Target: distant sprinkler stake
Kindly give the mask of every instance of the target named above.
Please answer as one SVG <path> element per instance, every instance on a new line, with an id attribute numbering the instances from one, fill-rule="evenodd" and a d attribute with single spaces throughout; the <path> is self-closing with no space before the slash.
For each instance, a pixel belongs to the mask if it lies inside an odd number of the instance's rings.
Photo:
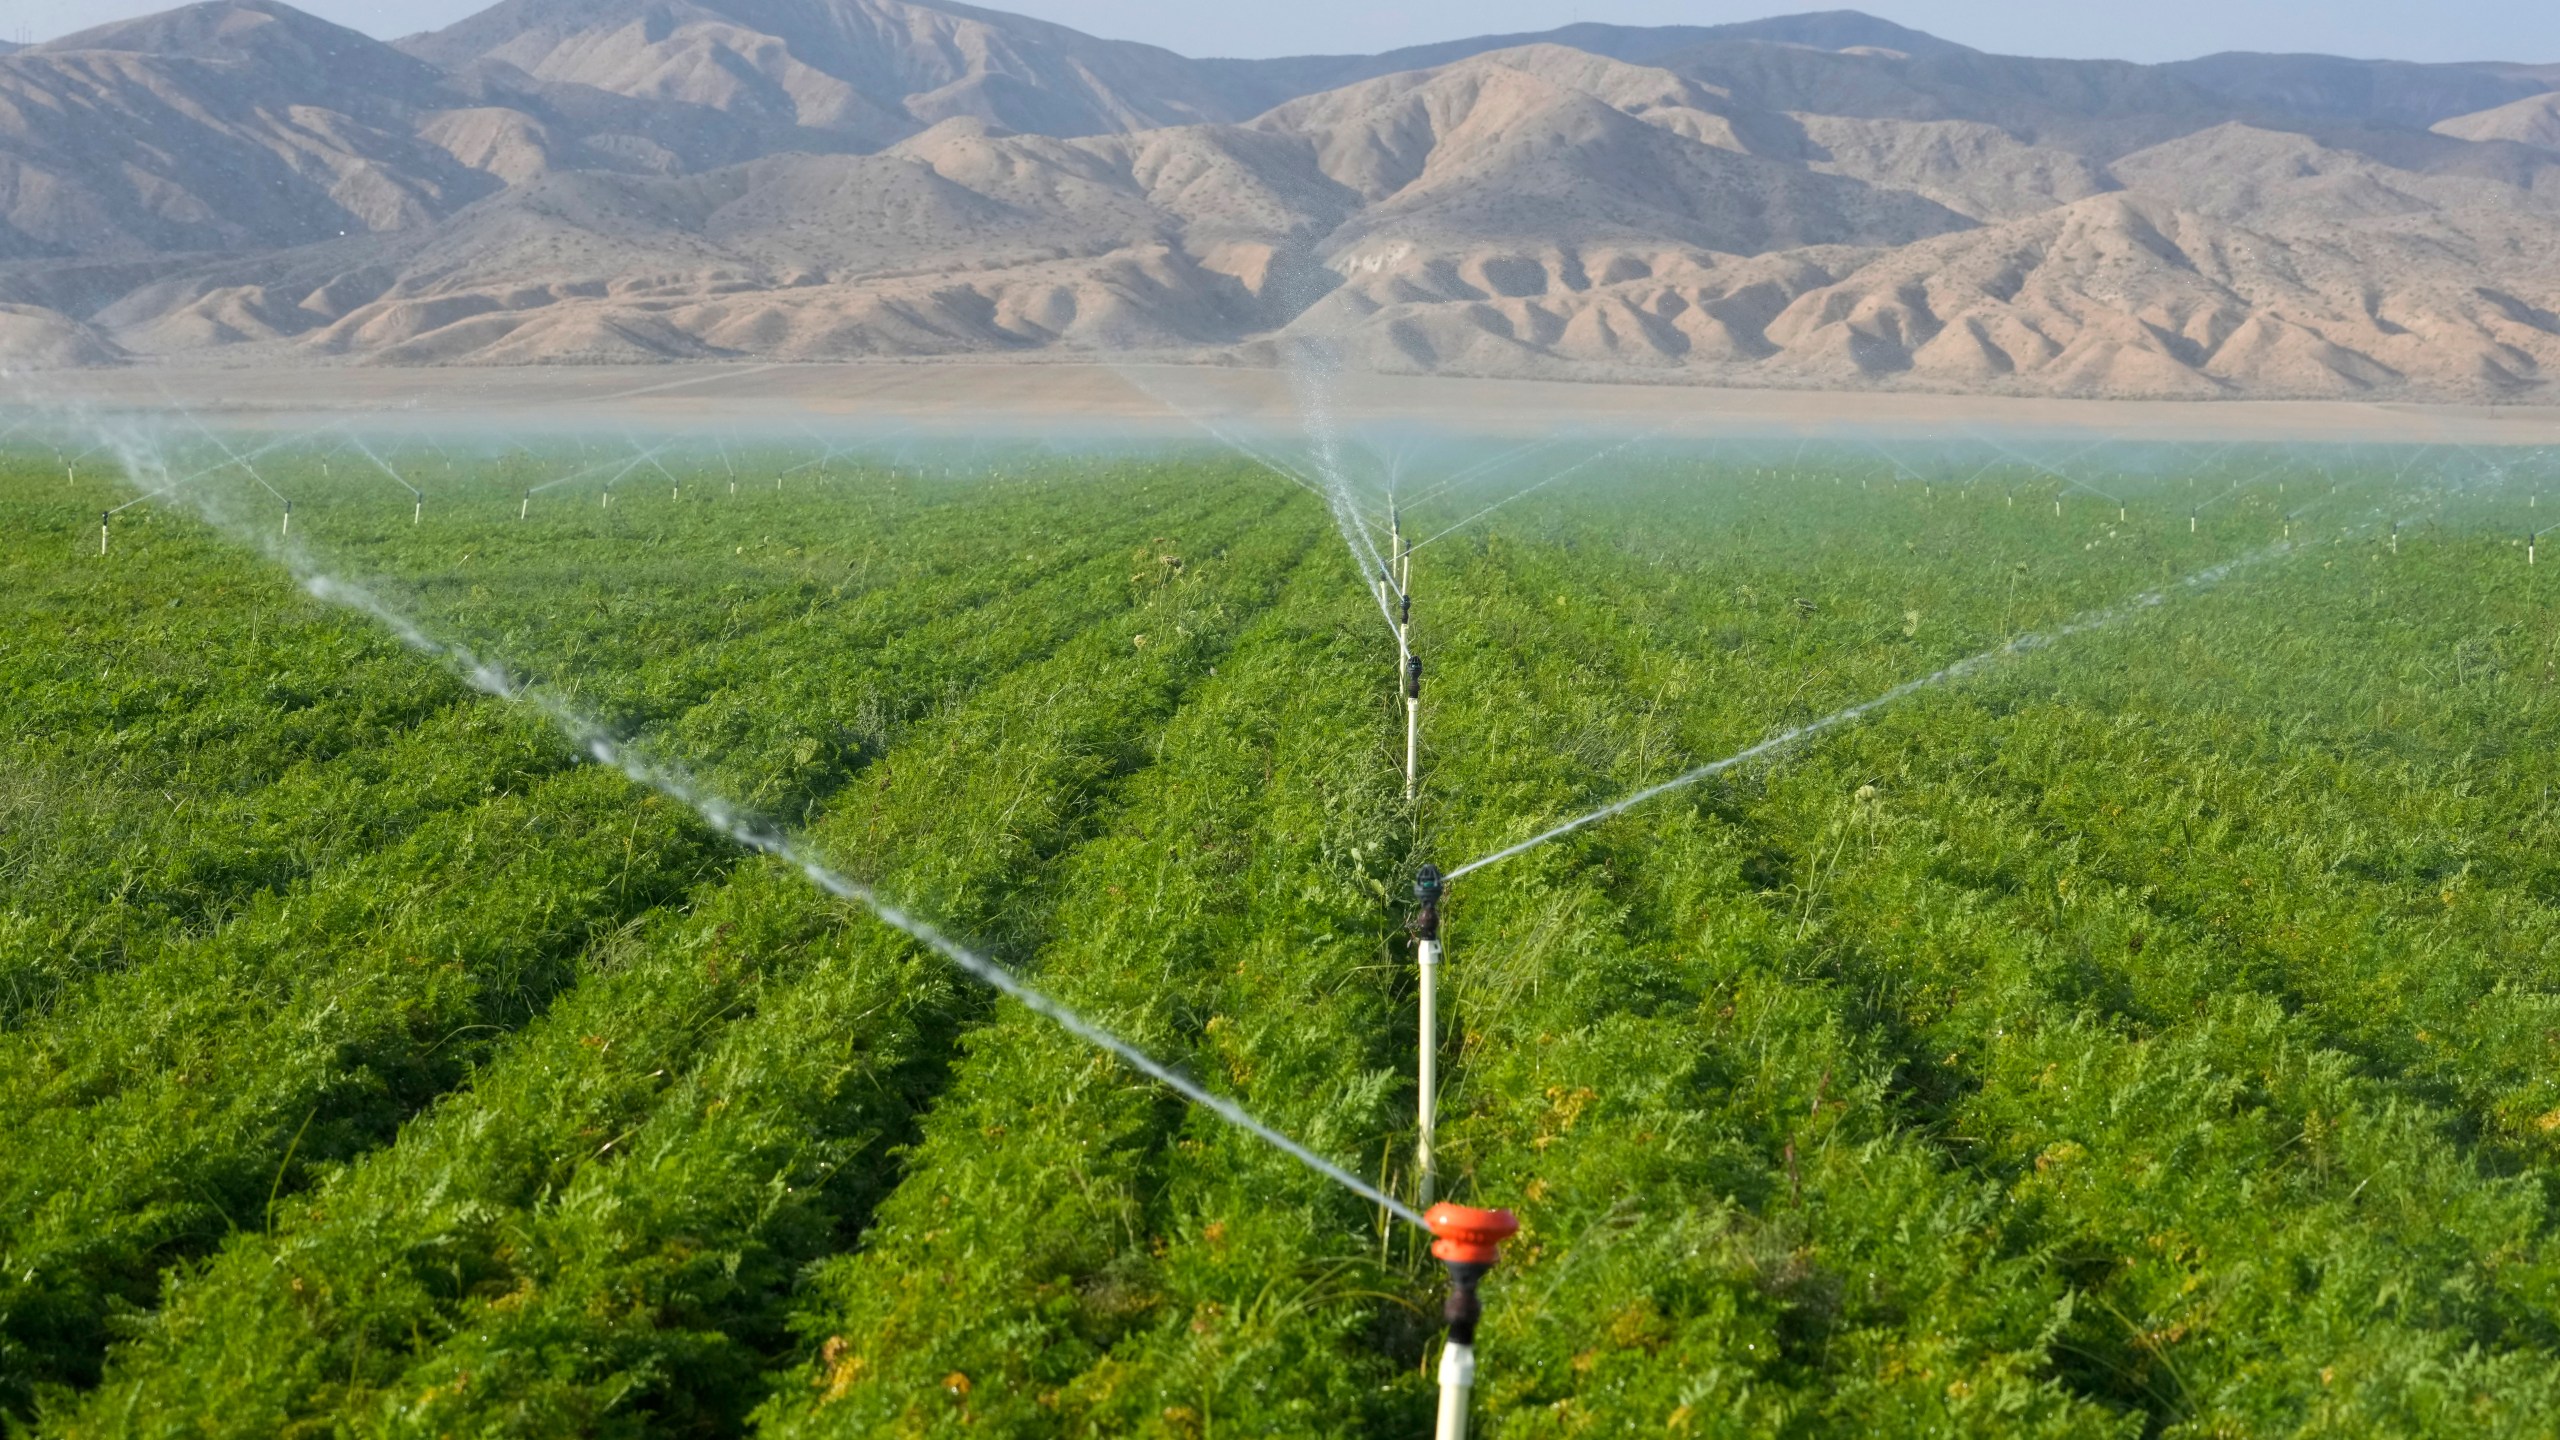
<path id="1" fill-rule="evenodd" d="M 2390 526 L 2390 552 L 2396 556 L 2399 552 L 2399 524 L 2395 519 Z"/>
<path id="2" fill-rule="evenodd" d="M 1443 1203 L 1429 1207 L 1424 1217 L 1436 1238 L 1431 1253 L 1444 1264 L 1450 1283 L 1444 1310 L 1448 1334 L 1439 1371 L 1440 1391 L 1435 1440 L 1465 1440 L 1468 1430 L 1470 1398 L 1476 1374 L 1475 1343 L 1481 1315 L 1480 1282 L 1499 1260 L 1499 1246 L 1518 1232 L 1518 1220 L 1509 1210 L 1483 1210 Z"/>
<path id="3" fill-rule="evenodd" d="M 289 538 L 292 513 L 292 503 L 289 499 L 284 501 L 281 534 Z"/>
<path id="4" fill-rule="evenodd" d="M 111 518 L 111 512 L 102 510 L 100 518 L 100 554 L 103 558 L 108 554 Z"/>
<path id="5" fill-rule="evenodd" d="M 519 520 L 523 521 L 529 518 L 530 490 L 524 493 L 520 503 L 520 509 Z"/>

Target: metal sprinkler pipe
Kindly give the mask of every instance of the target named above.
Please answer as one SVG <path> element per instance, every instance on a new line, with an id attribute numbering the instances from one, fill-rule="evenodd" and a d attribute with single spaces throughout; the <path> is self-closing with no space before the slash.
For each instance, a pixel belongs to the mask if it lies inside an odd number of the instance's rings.
<path id="1" fill-rule="evenodd" d="M 520 509 L 519 520 L 523 521 L 529 518 L 530 490 L 524 493 L 520 503 Z"/>
<path id="2" fill-rule="evenodd" d="M 292 500 L 286 499 L 283 505 L 283 514 L 281 530 L 282 535 L 289 537 L 292 514 Z"/>
<path id="3" fill-rule="evenodd" d="M 1449 1291 L 1443 1308 L 1448 1331 L 1439 1371 L 1440 1391 L 1435 1440 L 1464 1440 L 1468 1430 L 1470 1399 L 1476 1375 L 1475 1347 L 1482 1310 L 1479 1288 L 1481 1280 L 1498 1263 L 1500 1245 L 1519 1231 L 1518 1219 L 1508 1210 L 1485 1210 L 1445 1203 L 1430 1206 L 1424 1218 L 1436 1237 L 1431 1251 L 1449 1273 Z"/>
<path id="4" fill-rule="evenodd" d="M 1418 1203 L 1428 1209 L 1436 1196 L 1436 1153 L 1435 1149 L 1438 1034 L 1436 995 L 1438 968 L 1442 957 L 1439 905 L 1443 892 L 1443 879 L 1437 868 L 1426 863 L 1418 873 L 1415 886 L 1416 911 L 1410 923 L 1417 942 L 1418 995 L 1417 1100 L 1416 1168 Z"/>
<path id="5" fill-rule="evenodd" d="M 100 519 L 100 554 L 103 558 L 108 554 L 111 516 L 111 512 L 102 509 Z"/>

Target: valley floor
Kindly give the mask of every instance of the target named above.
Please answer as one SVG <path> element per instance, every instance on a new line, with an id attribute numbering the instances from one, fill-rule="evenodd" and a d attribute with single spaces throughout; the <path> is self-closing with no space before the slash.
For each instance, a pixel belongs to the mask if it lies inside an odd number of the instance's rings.
<path id="1" fill-rule="evenodd" d="M 939 361 L 826 364 L 701 364 L 434 369 L 150 367 L 21 377 L 16 401 L 77 410 L 173 410 L 230 417 L 265 428 L 365 414 L 370 425 L 413 423 L 420 431 L 492 423 L 539 431 L 761 424 L 983 433 L 995 417 L 1034 436 L 1199 435 L 1204 424 L 1301 433 L 1291 375 L 1281 371 L 1155 363 Z M 1959 436 L 1987 429 L 2077 431 L 2156 440 L 2524 445 L 2560 443 L 2560 407 L 2423 405 L 2330 401 L 2146 402 L 1362 375 L 1341 382 L 1340 420 L 1477 433 L 1546 433 L 1561 425 L 1622 426 L 1667 437 L 1835 432 L 1845 424 L 1893 434 Z"/>

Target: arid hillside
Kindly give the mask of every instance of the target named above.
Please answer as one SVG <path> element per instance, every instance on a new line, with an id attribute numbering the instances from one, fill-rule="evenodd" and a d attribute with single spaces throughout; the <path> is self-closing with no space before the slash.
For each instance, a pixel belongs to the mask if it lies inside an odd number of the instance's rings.
<path id="1" fill-rule="evenodd" d="M 1371 56 L 1205 61 L 939 0 L 509 0 L 448 30 L 387 45 L 268 0 L 216 0 L 0 56 L 0 360 L 17 369 L 154 363 L 419 365 L 1106 355 L 1256 364 L 1303 342 L 1383 372 L 2093 396 L 2547 400 L 2560 369 L 2560 68 L 2229 55 L 2164 66 L 2004 58 L 1844 11 L 1717 27 L 1577 27 Z"/>

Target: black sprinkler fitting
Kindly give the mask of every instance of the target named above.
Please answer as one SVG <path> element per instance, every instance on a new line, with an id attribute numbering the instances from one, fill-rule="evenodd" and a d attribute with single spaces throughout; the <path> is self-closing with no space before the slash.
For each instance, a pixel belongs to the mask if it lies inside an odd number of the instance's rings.
<path id="1" fill-rule="evenodd" d="M 1462 1262 L 1443 1262 L 1450 1281 L 1444 1307 L 1448 1342 L 1457 1345 L 1474 1346 L 1481 1313 L 1478 1282 L 1492 1269 L 1492 1265 Z"/>
<path id="2" fill-rule="evenodd" d="M 1407 668 L 1407 695 L 1409 699 L 1419 700 L 1423 671 L 1423 663 L 1418 654 L 1408 657 Z"/>
<path id="3" fill-rule="evenodd" d="M 1411 922 L 1411 929 L 1418 940 L 1436 942 L 1439 937 L 1439 903 L 1442 895 L 1443 877 L 1436 867 L 1425 863 L 1418 873 L 1415 885 L 1416 912 Z"/>

